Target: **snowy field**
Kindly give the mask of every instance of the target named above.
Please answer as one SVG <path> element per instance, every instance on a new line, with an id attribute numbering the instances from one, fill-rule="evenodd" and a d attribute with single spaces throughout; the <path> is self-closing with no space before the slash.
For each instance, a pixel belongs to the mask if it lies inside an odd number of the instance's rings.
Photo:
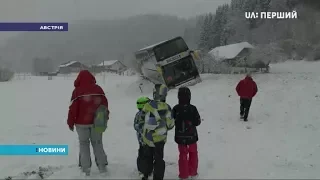
<path id="1" fill-rule="evenodd" d="M 298 179 L 319 178 L 320 164 L 320 112 L 320 63 L 293 62 L 273 65 L 270 74 L 253 75 L 259 89 L 257 96 L 253 101 L 248 122 L 239 121 L 239 100 L 234 89 L 237 82 L 244 76 L 240 75 L 203 75 L 203 83 L 191 87 L 192 93 L 192 103 L 196 105 L 201 115 L 204 120 L 198 129 L 199 133 L 199 179 L 212 179 L 235 178 L 239 179 L 264 178 L 293 178 Z M 76 132 L 70 132 L 66 124 L 67 112 L 75 75 L 67 78 L 61 77 L 55 77 L 50 81 L 45 77 L 34 77 L 14 80 L 10 82 L 0 83 L 1 114 L 0 139 L 1 144 L 68 144 L 70 155 L 66 156 L 0 156 L 0 178 L 4 178 L 9 176 L 13 179 L 81 179 L 77 165 L 78 147 Z M 109 158 L 108 174 L 105 178 L 99 174 L 95 165 L 92 169 L 92 179 L 136 179 L 136 158 L 138 145 L 133 127 L 133 119 L 136 112 L 135 99 L 141 95 L 151 96 L 151 85 L 145 85 L 143 95 L 137 85 L 138 78 L 107 74 L 104 82 L 102 76 L 97 76 L 97 81 L 106 91 L 110 106 L 111 116 L 108 129 L 104 136 L 104 146 Z M 178 149 L 173 140 L 174 131 L 170 131 L 165 150 L 165 160 L 168 164 L 165 174 L 165 179 L 177 179 L 177 173 Z M 168 103 L 174 106 L 177 102 L 177 90 L 171 90 L 168 96 Z M 121 131 L 126 136 L 119 136 Z"/>

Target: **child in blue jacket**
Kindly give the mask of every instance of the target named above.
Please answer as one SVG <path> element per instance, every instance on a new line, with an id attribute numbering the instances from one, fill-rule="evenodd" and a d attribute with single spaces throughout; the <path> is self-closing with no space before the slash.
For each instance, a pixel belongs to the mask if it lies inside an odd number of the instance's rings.
<path id="1" fill-rule="evenodd" d="M 137 105 L 138 111 L 135 116 L 134 123 L 134 129 L 136 130 L 137 138 L 139 143 L 139 147 L 137 161 L 137 168 L 139 172 L 139 175 L 142 176 L 141 170 L 143 165 L 142 161 L 143 151 L 143 147 L 142 149 L 143 144 L 142 135 L 144 124 L 144 119 L 140 118 L 142 110 L 145 104 L 149 102 L 151 100 L 147 97 L 139 97 L 137 100 Z"/>

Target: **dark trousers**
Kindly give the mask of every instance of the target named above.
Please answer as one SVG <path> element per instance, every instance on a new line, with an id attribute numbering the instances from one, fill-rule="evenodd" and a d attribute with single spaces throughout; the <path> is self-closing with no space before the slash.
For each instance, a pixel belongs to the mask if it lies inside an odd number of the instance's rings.
<path id="1" fill-rule="evenodd" d="M 241 98 L 240 99 L 240 115 L 243 116 L 244 120 L 247 120 L 251 104 L 252 100 L 253 99 Z"/>
<path id="2" fill-rule="evenodd" d="M 137 168 L 139 172 L 142 172 L 143 162 L 144 150 L 142 145 L 140 143 L 139 145 L 138 153 L 137 162 Z"/>
<path id="3" fill-rule="evenodd" d="M 164 158 L 164 147 L 165 143 L 163 142 L 159 143 L 155 143 L 155 147 L 143 146 L 143 151 L 141 171 L 143 173 L 144 177 L 148 177 L 152 172 L 153 170 L 153 180 L 163 180 L 165 171 L 165 162 L 163 158 Z"/>

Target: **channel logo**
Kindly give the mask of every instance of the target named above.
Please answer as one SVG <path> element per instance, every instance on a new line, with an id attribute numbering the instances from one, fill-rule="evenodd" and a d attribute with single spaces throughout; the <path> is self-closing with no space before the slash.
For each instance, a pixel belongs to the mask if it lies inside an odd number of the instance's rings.
<path id="1" fill-rule="evenodd" d="M 11 155 L 15 156 L 24 155 L 53 155 L 55 156 L 68 155 L 68 145 L 0 145 L 0 156 L 6 156 Z"/>

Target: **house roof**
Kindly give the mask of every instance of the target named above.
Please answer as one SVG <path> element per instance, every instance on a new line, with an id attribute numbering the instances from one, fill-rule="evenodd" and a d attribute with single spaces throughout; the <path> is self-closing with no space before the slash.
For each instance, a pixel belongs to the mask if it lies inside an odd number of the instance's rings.
<path id="1" fill-rule="evenodd" d="M 224 46 L 220 46 L 215 48 L 208 52 L 209 55 L 213 57 L 217 60 L 219 61 L 226 59 L 232 59 L 236 57 L 242 50 L 246 48 L 250 48 L 250 49 L 254 48 L 252 45 L 247 42 L 240 42 L 242 43 L 231 44 Z"/>
<path id="2" fill-rule="evenodd" d="M 117 62 L 119 61 L 117 60 L 106 60 L 108 61 L 104 61 L 97 65 L 98 66 L 108 66 L 112 65 Z"/>
<path id="3" fill-rule="evenodd" d="M 67 67 L 73 64 L 79 62 L 77 61 L 71 61 L 64 63 L 58 66 L 61 67 Z"/>

